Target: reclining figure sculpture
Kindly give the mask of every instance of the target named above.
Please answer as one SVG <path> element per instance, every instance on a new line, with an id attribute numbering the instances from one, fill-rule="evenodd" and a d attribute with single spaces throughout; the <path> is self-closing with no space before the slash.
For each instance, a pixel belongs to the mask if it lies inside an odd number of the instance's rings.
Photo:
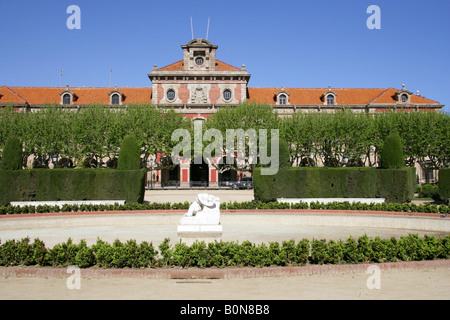
<path id="1" fill-rule="evenodd" d="M 188 212 L 183 215 L 180 220 L 180 225 L 220 225 L 220 200 L 218 197 L 204 193 L 197 194 L 196 200 L 190 205 Z"/>

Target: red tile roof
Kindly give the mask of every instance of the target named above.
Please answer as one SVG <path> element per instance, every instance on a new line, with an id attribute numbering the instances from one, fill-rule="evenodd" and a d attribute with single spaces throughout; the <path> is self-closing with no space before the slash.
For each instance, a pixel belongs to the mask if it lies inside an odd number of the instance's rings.
<path id="1" fill-rule="evenodd" d="M 5 104 L 7 103 L 12 104 L 26 104 L 26 100 L 20 96 L 10 88 L 6 86 L 2 86 L 1 88 L 0 86 L 0 102 L 1 102 Z"/>
<path id="2" fill-rule="evenodd" d="M 60 94 L 67 88 L 53 87 L 14 87 L 2 86 L 0 89 L 0 104 L 6 104 L 11 103 L 17 105 L 28 105 L 59 104 L 61 100 Z M 332 88 L 331 90 L 337 94 L 336 101 L 338 105 L 396 104 L 395 93 L 400 90 L 392 88 Z M 68 87 L 76 95 L 77 99 L 74 104 L 86 105 L 89 104 L 110 104 L 110 98 L 109 93 L 115 89 L 108 87 Z M 328 91 L 328 88 L 283 88 L 288 93 L 290 105 L 323 105 L 324 101 L 320 98 Z M 151 104 L 152 87 L 131 88 L 125 87 L 121 87 L 116 89 L 124 95 L 123 104 Z M 275 96 L 282 88 L 255 88 L 248 87 L 248 102 L 260 103 L 275 104 Z M 430 104 L 439 105 L 439 102 L 417 95 L 411 95 L 411 104 Z"/>
<path id="3" fill-rule="evenodd" d="M 393 103 L 391 102 L 396 100 L 394 99 L 395 95 L 399 90 L 392 88 L 388 88 L 380 95 L 371 101 L 371 103 L 388 103 L 386 104 Z M 420 103 L 429 104 L 434 104 L 439 102 L 420 96 L 416 95 L 411 95 L 411 103 L 416 104 L 422 104 Z"/>
<path id="4" fill-rule="evenodd" d="M 173 71 L 184 70 L 184 62 L 185 61 L 181 60 L 160 68 L 157 70 L 168 71 Z M 216 70 L 225 71 L 232 71 L 241 70 L 238 68 L 221 61 L 216 59 Z"/>
<path id="5" fill-rule="evenodd" d="M 11 103 L 18 104 L 16 103 L 41 104 L 59 104 L 61 101 L 60 93 L 67 88 L 53 87 L 8 87 L 4 86 L 0 88 L 0 94 L 4 94 L 0 98 L 0 103 L 4 104 Z M 82 87 L 69 87 L 69 89 L 78 97 L 74 104 L 86 105 L 89 104 L 110 104 L 110 98 L 109 93 L 115 89 L 108 87 L 90 87 L 86 88 Z M 151 104 L 152 87 L 137 88 L 119 87 L 116 89 L 124 95 L 123 104 Z M 16 93 L 14 95 L 9 93 L 7 91 Z"/>
<path id="6" fill-rule="evenodd" d="M 393 104 L 397 102 L 394 97 L 399 90 L 392 88 L 331 88 L 331 90 L 337 94 L 336 101 L 338 105 L 362 105 L 382 103 L 383 104 Z M 321 98 L 330 88 L 283 88 L 289 95 L 289 103 L 292 105 L 321 105 L 325 102 Z M 248 87 L 249 102 L 275 104 L 276 94 L 282 90 L 282 88 L 254 88 Z M 439 104 L 438 102 L 416 95 L 411 95 L 411 103 L 418 104 Z"/>

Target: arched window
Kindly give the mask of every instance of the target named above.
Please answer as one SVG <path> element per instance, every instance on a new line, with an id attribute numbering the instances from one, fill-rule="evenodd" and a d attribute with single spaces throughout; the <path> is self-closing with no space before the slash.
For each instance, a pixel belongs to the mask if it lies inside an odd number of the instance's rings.
<path id="1" fill-rule="evenodd" d="M 113 94 L 111 98 L 111 104 L 114 105 L 119 105 L 120 103 L 120 99 L 119 94 Z"/>
<path id="2" fill-rule="evenodd" d="M 63 104 L 66 105 L 70 105 L 71 103 L 71 95 L 68 93 L 67 93 L 63 95 Z"/>
<path id="3" fill-rule="evenodd" d="M 334 96 L 335 95 L 329 94 L 327 96 L 327 105 L 334 105 L 335 101 Z"/>
<path id="4" fill-rule="evenodd" d="M 169 101 L 174 101 L 176 96 L 175 93 L 176 92 L 172 89 L 168 89 L 170 90 L 167 90 L 166 94 L 168 102 Z"/>
<path id="5" fill-rule="evenodd" d="M 286 105 L 287 103 L 287 98 L 285 94 L 281 94 L 281 96 L 280 94 L 278 98 L 279 100 L 279 104 L 282 105 Z"/>
<path id="6" fill-rule="evenodd" d="M 406 94 L 402 94 L 401 97 L 401 101 L 402 103 L 406 103 L 408 100 L 408 95 Z"/>
<path id="7" fill-rule="evenodd" d="M 232 93 L 230 89 L 225 89 L 223 92 L 223 99 L 226 101 L 230 101 L 232 98 Z"/>

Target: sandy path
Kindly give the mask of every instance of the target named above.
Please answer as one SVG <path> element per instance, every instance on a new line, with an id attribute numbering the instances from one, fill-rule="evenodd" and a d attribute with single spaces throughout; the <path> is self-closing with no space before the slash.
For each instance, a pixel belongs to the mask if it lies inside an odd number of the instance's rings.
<path id="1" fill-rule="evenodd" d="M 28 277 L 0 277 L 0 300 L 17 299 L 120 299 L 201 300 L 205 299 L 238 300 L 248 299 L 263 300 L 318 299 L 343 299 L 347 300 L 370 299 L 410 299 L 414 300 L 441 299 L 448 300 L 450 291 L 450 268 L 429 268 L 417 270 L 382 270 L 380 274 L 380 289 L 371 289 L 366 285 L 371 274 L 362 272 L 339 274 L 319 274 L 291 276 L 202 280 L 148 279 L 107 277 L 81 278 L 80 289 L 68 289 L 67 282 L 70 276 Z"/>

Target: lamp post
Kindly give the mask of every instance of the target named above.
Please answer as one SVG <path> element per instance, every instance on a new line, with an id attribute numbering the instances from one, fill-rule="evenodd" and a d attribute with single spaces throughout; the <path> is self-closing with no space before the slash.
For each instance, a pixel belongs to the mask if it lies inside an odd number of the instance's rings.
<path id="1" fill-rule="evenodd" d="M 347 166 L 348 162 L 349 159 L 347 155 L 346 154 L 343 158 L 344 166 Z"/>
<path id="2" fill-rule="evenodd" d="M 52 162 L 54 166 L 55 169 L 56 167 L 58 156 L 57 154 L 54 154 L 50 157 L 52 158 Z"/>
<path id="3" fill-rule="evenodd" d="M 155 166 L 155 162 L 153 158 L 151 159 L 150 160 L 151 176 L 151 189 L 153 189 L 153 171 Z"/>

